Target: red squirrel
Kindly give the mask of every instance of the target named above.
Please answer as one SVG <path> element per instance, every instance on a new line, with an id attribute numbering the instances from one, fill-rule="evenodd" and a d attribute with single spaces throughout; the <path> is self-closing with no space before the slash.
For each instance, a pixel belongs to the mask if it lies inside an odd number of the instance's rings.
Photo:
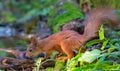
<path id="1" fill-rule="evenodd" d="M 107 20 L 108 21 L 110 21 L 111 25 L 114 26 L 118 25 L 118 18 L 116 16 L 115 12 L 112 11 L 114 10 L 107 8 L 97 8 L 97 9 L 90 11 L 87 17 L 84 21 L 83 24 L 85 24 L 85 26 L 83 34 L 80 34 L 72 30 L 64 30 L 54 34 L 46 38 L 40 40 L 35 37 L 31 38 L 31 44 L 30 42 L 28 49 L 27 47 L 26 56 L 28 57 L 32 57 L 37 55 L 43 52 L 46 52 L 46 57 L 49 57 L 54 50 L 59 52 L 59 56 L 60 55 L 63 53 L 64 53 L 68 56 L 62 56 L 57 59 L 59 59 L 66 60 L 71 58 L 75 56 L 74 55 L 73 50 L 77 50 L 77 51 L 88 41 L 96 37 L 98 37 L 98 31 L 100 27 L 103 23 L 103 22 Z"/>

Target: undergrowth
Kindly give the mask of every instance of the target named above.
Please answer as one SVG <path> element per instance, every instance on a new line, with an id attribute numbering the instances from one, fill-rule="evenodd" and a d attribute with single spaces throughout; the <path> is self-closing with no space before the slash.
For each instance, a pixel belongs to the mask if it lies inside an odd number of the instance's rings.
<path id="1" fill-rule="evenodd" d="M 116 38 L 109 38 L 109 39 L 104 36 L 104 30 L 103 25 L 102 25 L 99 32 L 99 39 L 92 40 L 85 44 L 87 45 L 85 45 L 86 49 L 88 48 L 92 48 L 92 46 L 97 44 L 101 44 L 101 47 L 92 49 L 93 50 L 88 50 L 84 53 L 80 53 L 80 52 L 73 58 L 72 59 L 68 59 L 66 63 L 65 63 L 62 61 L 56 60 L 55 67 L 50 67 L 43 70 L 48 71 L 58 71 L 56 70 L 61 71 L 111 71 L 111 70 L 115 71 L 119 71 L 120 69 L 120 63 L 119 65 L 120 61 L 119 62 L 120 58 L 120 39 Z M 39 64 L 37 68 L 41 67 L 39 65 L 41 64 Z"/>
<path id="2" fill-rule="evenodd" d="M 53 59 L 55 60 L 55 66 L 53 67 L 49 67 L 45 69 L 42 70 L 47 71 L 120 71 L 120 42 L 119 35 L 120 37 L 120 32 L 117 32 L 113 31 L 107 32 L 107 35 L 110 37 L 106 38 L 104 35 L 104 29 L 103 25 L 102 25 L 99 31 L 99 39 L 95 39 L 90 41 L 86 43 L 84 47 L 87 49 L 91 48 L 91 50 L 87 50 L 85 53 L 81 53 L 79 52 L 76 56 L 71 59 L 68 59 L 66 63 L 62 61 L 58 60 Z M 49 14 L 48 24 L 53 27 L 53 29 L 54 33 L 59 31 L 60 30 L 59 27 L 65 24 L 65 23 L 70 21 L 74 19 L 80 18 L 84 18 L 84 15 L 83 15 L 81 10 L 75 6 L 70 3 L 67 3 L 65 4 L 58 9 L 54 8 Z M 120 14 L 119 10 L 117 11 L 116 11 L 117 13 L 117 15 L 120 19 Z M 102 46 L 96 46 L 95 45 L 99 44 Z M 40 67 L 36 67 L 39 68 L 41 71 L 41 66 L 38 66 Z M 96 47 L 94 49 L 93 46 L 94 46 Z M 118 36 L 117 37 L 117 38 L 114 37 Z"/>

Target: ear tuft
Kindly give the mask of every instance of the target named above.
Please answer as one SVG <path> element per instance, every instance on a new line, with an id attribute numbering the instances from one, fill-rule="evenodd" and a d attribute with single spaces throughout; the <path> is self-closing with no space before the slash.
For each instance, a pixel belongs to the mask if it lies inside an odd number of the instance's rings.
<path id="1" fill-rule="evenodd" d="M 33 35 L 32 35 L 30 39 L 31 43 L 36 43 L 37 41 L 37 35 L 35 34 Z"/>

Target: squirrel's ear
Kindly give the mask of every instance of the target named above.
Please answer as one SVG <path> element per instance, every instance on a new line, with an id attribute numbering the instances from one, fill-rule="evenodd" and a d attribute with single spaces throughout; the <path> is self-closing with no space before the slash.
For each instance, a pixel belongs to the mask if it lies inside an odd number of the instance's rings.
<path id="1" fill-rule="evenodd" d="M 31 43 L 36 43 L 37 41 L 37 35 L 35 33 L 33 36 L 32 35 L 30 39 Z"/>
<path id="2" fill-rule="evenodd" d="M 91 6 L 90 2 L 86 2 L 84 3 L 79 7 L 83 10 L 83 11 L 85 14 L 89 12 L 91 10 Z"/>

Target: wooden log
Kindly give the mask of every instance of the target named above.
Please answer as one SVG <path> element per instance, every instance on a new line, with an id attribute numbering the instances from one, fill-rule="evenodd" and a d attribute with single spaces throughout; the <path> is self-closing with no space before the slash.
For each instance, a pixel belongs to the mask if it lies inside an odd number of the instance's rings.
<path id="1" fill-rule="evenodd" d="M 0 51 L 4 51 L 9 53 L 15 56 L 17 58 L 7 57 L 0 57 L 0 69 L 7 71 L 14 71 L 12 70 L 19 71 L 23 71 L 21 70 L 28 71 L 32 71 L 32 67 L 34 66 L 34 61 L 29 59 L 30 58 L 25 57 L 25 51 L 16 50 L 10 49 L 0 48 Z"/>
<path id="2" fill-rule="evenodd" d="M 34 65 L 34 61 L 32 60 L 27 60 L 29 59 L 22 60 L 14 58 L 8 57 L 0 57 L 0 69 L 11 69 L 11 68 L 15 69 L 19 69 L 24 68 L 33 67 Z"/>

